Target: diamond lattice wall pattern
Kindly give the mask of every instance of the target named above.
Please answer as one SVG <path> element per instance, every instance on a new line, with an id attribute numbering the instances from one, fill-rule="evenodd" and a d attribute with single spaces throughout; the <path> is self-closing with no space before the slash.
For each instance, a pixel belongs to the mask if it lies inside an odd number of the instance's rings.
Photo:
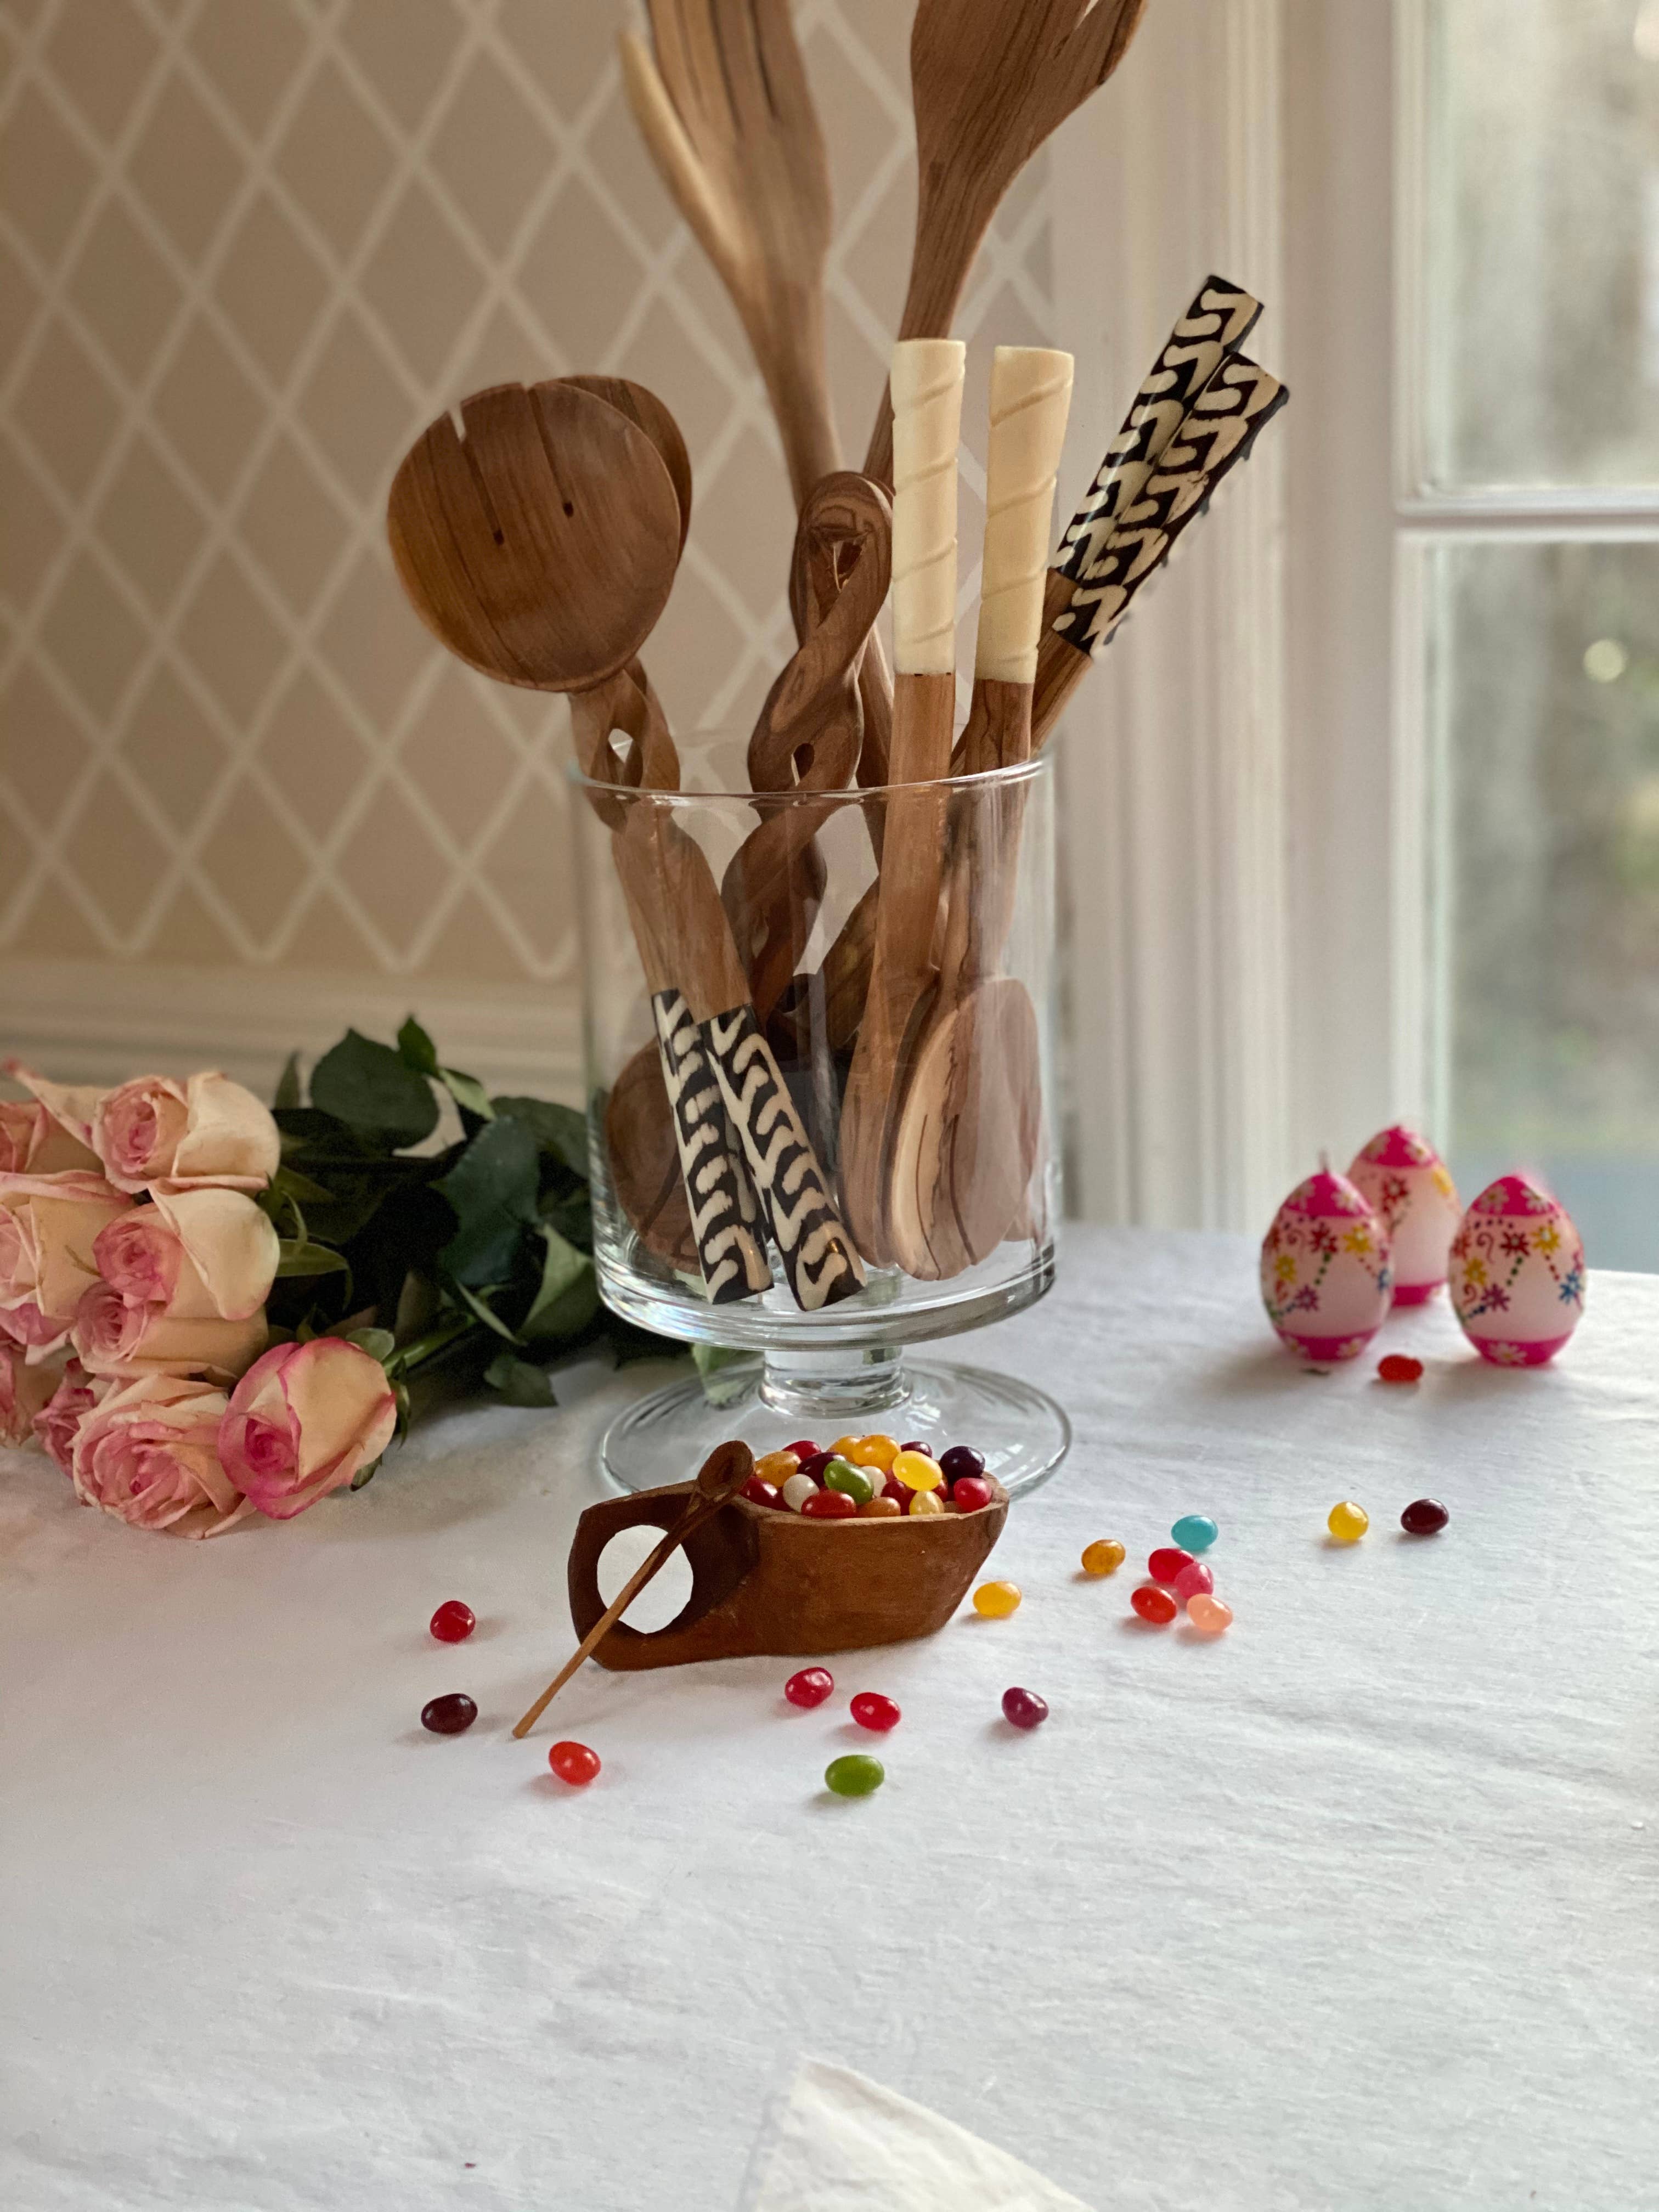
<path id="1" fill-rule="evenodd" d="M 681 726 L 744 721 L 793 642 L 783 592 L 793 515 L 765 399 L 734 315 L 647 161 L 622 95 L 614 43 L 631 9 L 612 0 L 0 0 L 0 991 L 84 1015 L 82 1060 L 98 1057 L 99 1007 L 169 1002 L 187 988 L 242 1012 L 240 1033 L 258 1057 L 261 1002 L 277 1027 L 309 1006 L 418 1004 L 440 1018 L 479 1002 L 571 1038 L 576 983 L 562 786 L 564 708 L 472 678 L 434 646 L 401 601 L 383 539 L 384 496 L 400 453 L 428 419 L 477 386 L 583 369 L 624 373 L 659 390 L 682 421 L 696 467 L 696 514 L 673 601 L 650 650 L 653 676 Z M 848 457 L 861 453 L 905 281 L 914 208 L 907 49 L 911 9 L 891 0 L 800 0 L 796 16 L 831 148 L 839 222 L 830 274 L 831 374 Z M 1048 222 L 1042 161 L 1018 185 L 975 276 L 960 333 L 1029 343 L 1049 339 Z M 970 471 L 962 542 L 980 534 Z"/>

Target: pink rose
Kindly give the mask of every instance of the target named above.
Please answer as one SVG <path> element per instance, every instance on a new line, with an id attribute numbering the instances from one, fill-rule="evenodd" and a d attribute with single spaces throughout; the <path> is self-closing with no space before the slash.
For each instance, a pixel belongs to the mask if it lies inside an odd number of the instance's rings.
<path id="1" fill-rule="evenodd" d="M 103 1228 L 130 1208 L 132 1201 L 94 1174 L 75 1170 L 50 1176 L 0 1174 L 0 1318 L 10 1340 L 27 1345 L 35 1362 L 65 1342 L 80 1300 L 99 1278 L 93 1248 Z"/>
<path id="2" fill-rule="evenodd" d="M 53 1395 L 34 1419 L 34 1433 L 66 1475 L 71 1474 L 73 1447 L 82 1417 L 111 1387 L 106 1383 L 93 1384 L 78 1358 L 70 1358 Z"/>
<path id="3" fill-rule="evenodd" d="M 29 1440 L 38 1419 L 59 1385 L 58 1370 L 46 1364 L 27 1364 L 24 1352 L 10 1343 L 0 1344 L 0 1443 L 20 1444 Z"/>
<path id="4" fill-rule="evenodd" d="M 250 1319 L 179 1317 L 161 1304 L 127 1301 L 106 1281 L 88 1289 L 78 1308 L 71 1334 L 75 1347 L 89 1374 L 125 1378 L 141 1375 L 207 1375 L 217 1382 L 228 1382 L 242 1373 L 264 1346 L 268 1333 L 263 1311 Z"/>
<path id="5" fill-rule="evenodd" d="M 277 1267 L 281 1246 L 274 1226 L 251 1198 L 238 1190 L 212 1187 L 155 1196 L 153 1203 L 135 1206 L 106 1225 L 95 1242 L 93 1255 L 103 1279 L 86 1293 L 77 1311 L 74 1334 L 76 1350 L 92 1373 L 206 1372 L 226 1382 L 240 1374 L 265 1346 L 264 1306 Z"/>
<path id="6" fill-rule="evenodd" d="M 230 1476 L 262 1513 L 277 1520 L 293 1517 L 377 1461 L 391 1441 L 396 1424 L 396 1401 L 383 1370 L 366 1352 L 340 1338 L 321 1337 L 304 1345 L 279 1344 L 259 1358 L 234 1388 L 219 1437 L 219 1455 Z"/>
<path id="7" fill-rule="evenodd" d="M 112 1182 L 128 1192 L 158 1183 L 175 1191 L 216 1184 L 248 1191 L 262 1188 L 275 1174 L 280 1160 L 280 1136 L 270 1111 L 248 1091 L 217 1073 L 204 1073 L 180 1082 L 158 1076 L 135 1079 L 101 1097 L 92 1121 L 92 1141 Z"/>
<path id="8" fill-rule="evenodd" d="M 38 1099 L 24 1102 L 0 1100 L 0 1173 L 52 1174 L 76 1168 L 98 1172 L 100 1165 L 96 1154 L 55 1119 Z"/>
<path id="9" fill-rule="evenodd" d="M 82 1415 L 72 1450 L 71 1475 L 79 1498 L 136 1527 L 197 1538 L 217 1534 L 248 1512 L 247 1505 L 218 1461 L 217 1437 L 228 1403 L 223 1392 L 199 1380 L 146 1374 L 114 1390 Z"/>

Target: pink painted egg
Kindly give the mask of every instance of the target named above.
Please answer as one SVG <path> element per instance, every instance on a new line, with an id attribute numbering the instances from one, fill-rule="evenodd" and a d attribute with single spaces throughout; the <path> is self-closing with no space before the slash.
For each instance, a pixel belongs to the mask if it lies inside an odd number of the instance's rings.
<path id="1" fill-rule="evenodd" d="M 1491 1363 L 1505 1366 L 1543 1365 L 1564 1346 L 1583 1314 L 1586 1286 L 1584 1255 L 1577 1232 L 1564 1207 L 1538 1185 L 1516 1174 L 1498 1178 L 1476 1198 L 1465 1213 L 1450 1248 L 1450 1297 L 1457 1319 L 1478 1352 Z"/>
<path id="2" fill-rule="evenodd" d="M 1280 1207 L 1261 1247 L 1261 1279 L 1263 1300 L 1271 1322 L 1286 1346 L 1315 1361 L 1334 1362 L 1358 1357 L 1378 1330 L 1389 1309 L 1392 1279 L 1389 1237 L 1352 1181 L 1323 1168 L 1297 1188 Z"/>
<path id="3" fill-rule="evenodd" d="M 1434 1149 L 1413 1132 L 1398 1123 L 1377 1133 L 1357 1155 L 1347 1174 L 1389 1235 L 1395 1281 L 1392 1303 L 1400 1307 L 1425 1303 L 1446 1284 L 1451 1242 L 1457 1232 L 1462 1210 L 1453 1180 Z"/>

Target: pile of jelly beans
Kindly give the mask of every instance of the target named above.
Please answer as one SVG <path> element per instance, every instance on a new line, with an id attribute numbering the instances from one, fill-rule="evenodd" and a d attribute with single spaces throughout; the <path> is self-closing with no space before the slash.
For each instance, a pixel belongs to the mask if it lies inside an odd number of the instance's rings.
<path id="1" fill-rule="evenodd" d="M 1215 1595 L 1212 1571 L 1197 1556 L 1214 1544 L 1219 1533 L 1216 1522 L 1206 1514 L 1183 1515 L 1170 1528 L 1170 1544 L 1153 1549 L 1147 1560 L 1146 1578 L 1131 1594 L 1130 1605 L 1138 1617 L 1152 1627 L 1164 1627 L 1175 1621 L 1183 1604 L 1190 1624 L 1203 1635 L 1222 1634 L 1233 1622 L 1232 1610 Z M 1084 1573 L 1101 1579 L 1115 1574 L 1127 1556 L 1124 1546 L 1115 1540 L 1098 1540 L 1086 1547 L 1080 1559 Z"/>
<path id="2" fill-rule="evenodd" d="M 842 1436 L 826 1447 L 805 1438 L 760 1457 L 741 1494 L 757 1505 L 818 1519 L 917 1517 L 981 1510 L 993 1503 L 996 1492 L 985 1477 L 985 1460 L 969 1446 L 954 1445 L 935 1455 L 929 1445 L 915 1441 L 902 1443 L 887 1435 Z"/>

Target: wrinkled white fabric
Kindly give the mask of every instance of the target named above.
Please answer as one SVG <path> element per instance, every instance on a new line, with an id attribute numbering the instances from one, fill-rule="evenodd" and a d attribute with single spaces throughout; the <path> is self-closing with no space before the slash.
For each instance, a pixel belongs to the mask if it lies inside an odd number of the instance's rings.
<path id="1" fill-rule="evenodd" d="M 1430 1358 L 1418 1389 L 1379 1386 L 1371 1358 L 1322 1378 L 1303 1374 L 1267 1332 L 1246 1240 L 1081 1231 L 1067 1237 L 1058 1291 L 1029 1316 L 940 1350 L 1031 1376 L 1063 1397 L 1078 1442 L 1060 1477 L 1013 1513 L 994 1562 L 1026 1595 L 1006 1622 L 964 1614 L 931 1640 L 834 1661 L 837 1698 L 815 1714 L 784 1707 L 780 1661 L 575 1680 L 547 1718 L 601 1753 L 600 1780 L 575 1794 L 547 1774 L 548 1724 L 520 1745 L 506 1731 L 569 1650 L 563 1563 L 603 1421 L 648 1376 L 635 1370 L 568 1411 L 465 1410 L 428 1424 L 363 1492 L 202 1545 L 169 1544 L 82 1509 L 44 1456 L 0 1456 L 0 2204 L 47 2212 L 732 2212 L 765 2108 L 809 2057 L 855 2069 L 984 2138 L 1100 2212 L 1635 2212 L 1659 2193 L 1659 1279 L 1595 1276 L 1580 1332 L 1553 1368 L 1515 1374 L 1479 1365 L 1443 1307 L 1393 1322 L 1382 1342 Z M 1218 1644 L 1132 1622 L 1133 1566 L 1192 1509 L 1222 1523 L 1213 1570 L 1237 1625 Z M 878 1796 L 829 1798 L 823 1768 L 855 1742 L 844 1698 L 870 1687 L 903 1706 Z M 477 1698 L 479 1723 L 457 1740 L 422 1733 L 422 1704 L 449 1689 Z M 1048 1724 L 1018 1736 L 998 1713 L 1013 1682 L 1049 1699 Z M 436 1645 L 425 1622 L 452 1595 L 480 1615 L 470 1644 Z M 1425 1492 L 1452 1510 L 1443 1537 L 1406 1540 L 1397 1513 Z M 1360 1546 L 1328 1548 L 1324 1516 L 1346 1495 L 1372 1515 Z M 1112 1582 L 1080 1577 L 1082 1546 L 1115 1534 L 1132 1558 Z"/>
<path id="2" fill-rule="evenodd" d="M 803 2067 L 759 2142 L 738 2212 L 1087 2212 L 1079 2199 L 1054 2187 L 1030 2168 L 935 2113 L 847 2069 L 811 2062 Z"/>

